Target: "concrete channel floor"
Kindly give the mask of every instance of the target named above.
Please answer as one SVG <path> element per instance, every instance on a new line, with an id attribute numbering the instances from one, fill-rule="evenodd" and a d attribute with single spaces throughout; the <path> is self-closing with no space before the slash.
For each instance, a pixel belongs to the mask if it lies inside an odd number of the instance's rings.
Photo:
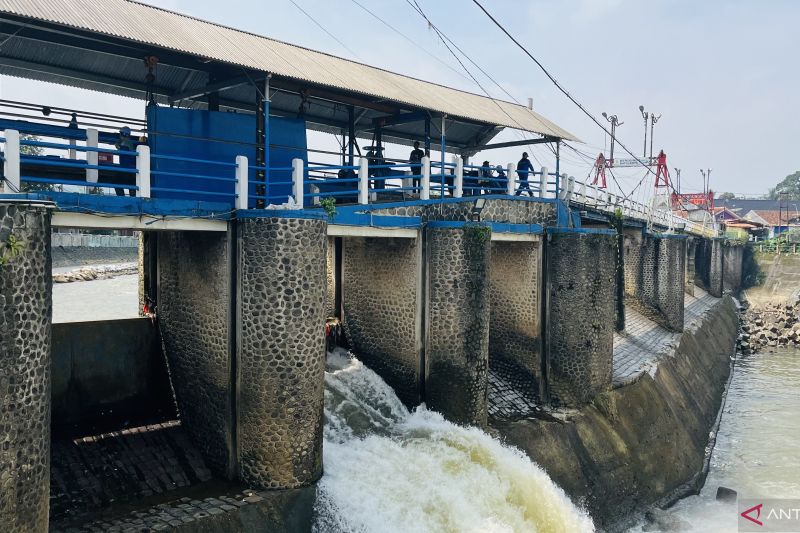
<path id="1" fill-rule="evenodd" d="M 654 371 L 659 358 L 672 349 L 680 339 L 682 333 L 674 333 L 659 325 L 627 305 L 625 314 L 626 328 L 624 332 L 614 332 L 612 386 L 616 388 L 635 381 L 645 372 Z M 698 319 L 721 299 L 710 295 L 696 286 L 693 295 L 684 294 L 685 313 L 684 322 L 685 328 Z"/>

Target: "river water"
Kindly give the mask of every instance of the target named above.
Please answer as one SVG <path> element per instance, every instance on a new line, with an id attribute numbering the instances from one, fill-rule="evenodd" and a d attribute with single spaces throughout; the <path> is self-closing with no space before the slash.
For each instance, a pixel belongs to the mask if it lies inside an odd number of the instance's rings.
<path id="1" fill-rule="evenodd" d="M 783 351 L 742 356 L 737 361 L 725 405 L 715 447 L 712 454 L 708 478 L 699 495 L 683 499 L 667 511 L 675 526 L 698 532 L 737 532 L 737 505 L 715 501 L 717 488 L 722 486 L 736 490 L 739 498 L 800 498 L 800 351 Z M 632 531 L 643 531 L 642 524 Z"/>
<path id="2" fill-rule="evenodd" d="M 457 426 L 422 408 L 409 413 L 387 384 L 357 360 L 340 351 L 329 358 L 325 381 L 324 475 L 320 483 L 316 527 L 317 532 L 578 532 L 595 530 L 588 514 L 573 504 L 546 473 L 516 449 L 505 446 L 484 431 Z M 737 506 L 715 501 L 716 487 L 723 486 L 736 490 L 741 498 L 800 498 L 800 352 L 783 352 L 739 357 L 730 386 L 706 484 L 699 495 L 681 500 L 667 512 L 675 528 L 706 533 L 736 531 Z M 54 285 L 54 321 L 95 320 L 136 317 L 136 276 L 122 276 L 114 279 Z M 630 530 L 635 532 L 652 530 L 643 522 Z"/>

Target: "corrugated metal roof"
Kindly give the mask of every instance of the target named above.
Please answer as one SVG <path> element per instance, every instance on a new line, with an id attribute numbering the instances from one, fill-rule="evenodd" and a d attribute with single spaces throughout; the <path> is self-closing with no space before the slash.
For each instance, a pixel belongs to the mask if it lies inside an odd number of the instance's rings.
<path id="1" fill-rule="evenodd" d="M 181 14 L 128 0 L 0 0 L 0 12 L 104 34 L 131 41 L 173 50 L 246 68 L 380 98 L 469 120 L 519 129 L 569 140 L 577 140 L 573 135 L 524 106 L 490 98 L 428 82 L 316 51 L 212 23 Z"/>

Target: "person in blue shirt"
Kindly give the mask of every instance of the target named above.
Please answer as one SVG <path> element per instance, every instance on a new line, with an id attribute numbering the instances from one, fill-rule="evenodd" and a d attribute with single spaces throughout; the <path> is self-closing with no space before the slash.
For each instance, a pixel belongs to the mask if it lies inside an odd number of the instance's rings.
<path id="1" fill-rule="evenodd" d="M 533 192 L 529 187 L 529 179 L 533 174 L 534 168 L 528 157 L 528 153 L 524 152 L 521 159 L 517 164 L 516 170 L 517 170 L 519 184 L 516 195 L 521 197 L 523 189 L 527 191 L 529 196 L 533 196 Z"/>

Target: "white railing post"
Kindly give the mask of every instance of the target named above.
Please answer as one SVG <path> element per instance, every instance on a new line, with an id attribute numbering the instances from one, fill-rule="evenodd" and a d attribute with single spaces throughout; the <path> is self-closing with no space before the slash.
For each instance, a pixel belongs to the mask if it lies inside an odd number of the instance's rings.
<path id="1" fill-rule="evenodd" d="M 463 198 L 463 158 L 460 156 L 454 156 L 453 160 L 455 164 L 454 191 L 454 197 L 459 198 Z"/>
<path id="2" fill-rule="evenodd" d="M 430 174 L 431 170 L 430 163 L 430 159 L 428 156 L 424 156 L 421 161 L 422 166 L 421 169 L 421 176 L 422 176 L 420 184 L 421 189 L 420 194 L 420 200 L 430 200 Z"/>
<path id="3" fill-rule="evenodd" d="M 508 163 L 506 171 L 508 181 L 507 184 L 507 195 L 514 196 L 516 192 L 516 178 L 515 165 L 512 163 Z"/>
<path id="4" fill-rule="evenodd" d="M 97 129 L 91 128 L 86 129 L 86 146 L 89 148 L 97 148 L 99 135 Z M 98 166 L 99 155 L 96 150 L 88 150 L 86 154 L 86 160 L 88 165 Z M 86 179 L 87 183 L 97 183 L 98 181 L 99 171 L 96 169 L 86 169 Z"/>
<path id="5" fill-rule="evenodd" d="M 358 182 L 358 203 L 364 205 L 369 204 L 369 172 L 368 159 L 363 157 L 359 159 Z"/>
<path id="6" fill-rule="evenodd" d="M 15 193 L 20 192 L 20 139 L 18 130 L 6 130 L 5 135 L 4 174 L 5 180 L 2 184 L 4 192 L 9 193 Z"/>
<path id="7" fill-rule="evenodd" d="M 541 167 L 540 186 L 540 198 L 547 198 L 548 175 L 548 171 L 547 167 Z M 530 174 L 529 176 L 529 182 L 530 180 Z"/>
<path id="8" fill-rule="evenodd" d="M 236 176 L 235 190 L 236 196 L 235 203 L 236 209 L 246 210 L 249 206 L 249 192 L 248 177 L 249 173 L 248 162 L 248 157 L 241 155 L 237 155 L 235 159 L 236 165 L 235 178 Z"/>
<path id="9" fill-rule="evenodd" d="M 571 200 L 574 193 L 575 185 L 575 180 L 574 176 L 568 176 L 567 179 L 567 201 Z"/>
<path id="10" fill-rule="evenodd" d="M 151 198 L 151 171 L 150 149 L 148 145 L 141 144 L 136 147 L 137 156 L 136 161 L 136 167 L 137 171 L 136 178 L 136 184 L 138 188 L 137 196 L 141 198 Z"/>
<path id="11" fill-rule="evenodd" d="M 586 204 L 586 187 L 587 187 L 585 182 L 582 182 L 580 186 L 578 196 L 579 200 L 578 201 L 583 204 Z"/>
<path id="12" fill-rule="evenodd" d="M 294 201 L 298 209 L 304 209 L 304 164 L 302 159 L 298 158 L 294 158 L 292 161 L 292 180 Z"/>

